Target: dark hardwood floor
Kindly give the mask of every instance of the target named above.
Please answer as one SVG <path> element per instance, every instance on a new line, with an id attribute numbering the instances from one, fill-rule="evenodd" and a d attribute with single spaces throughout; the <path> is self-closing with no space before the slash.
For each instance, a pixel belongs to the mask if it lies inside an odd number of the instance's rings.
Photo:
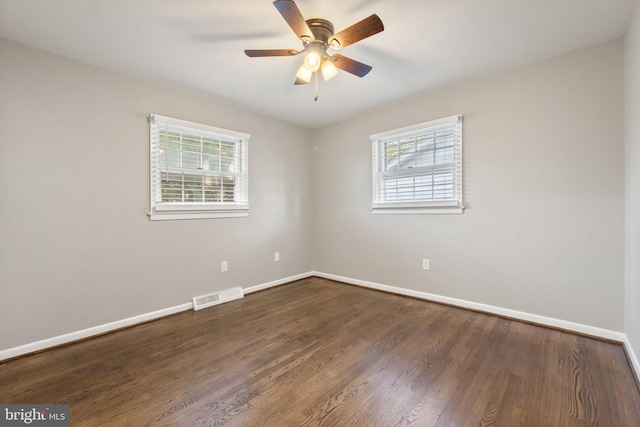
<path id="1" fill-rule="evenodd" d="M 72 426 L 340 426 L 569 426 L 638 427 L 640 423 L 640 394 L 621 345 L 465 310 L 379 292 L 317 278 L 312 278 L 249 295 L 244 299 L 196 312 L 188 311 L 139 326 L 0 364 L 0 403 L 69 403 Z"/>

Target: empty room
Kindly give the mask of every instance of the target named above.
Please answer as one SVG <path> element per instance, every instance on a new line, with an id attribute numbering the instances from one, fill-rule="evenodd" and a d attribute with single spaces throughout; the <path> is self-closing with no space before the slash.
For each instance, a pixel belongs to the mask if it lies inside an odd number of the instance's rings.
<path id="1" fill-rule="evenodd" d="M 0 0 L 0 425 L 119 426 L 592 426 L 639 427 L 640 421 L 640 0 L 406 0 L 393 2 L 376 0 L 185 0 Z"/>

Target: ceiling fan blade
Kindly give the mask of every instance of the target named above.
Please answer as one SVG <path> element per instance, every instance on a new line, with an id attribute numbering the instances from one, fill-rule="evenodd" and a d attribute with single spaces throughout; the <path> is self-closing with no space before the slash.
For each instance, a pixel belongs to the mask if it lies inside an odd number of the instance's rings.
<path id="1" fill-rule="evenodd" d="M 264 49 L 262 50 L 244 50 L 245 54 L 250 57 L 263 57 L 284 56 L 293 56 L 299 53 L 296 49 Z"/>
<path id="2" fill-rule="evenodd" d="M 357 61 L 339 54 L 335 54 L 330 57 L 335 61 L 334 65 L 338 68 L 360 77 L 363 77 L 369 73 L 372 69 L 372 67 L 363 63 Z"/>
<path id="3" fill-rule="evenodd" d="M 384 26 L 379 17 L 375 14 L 372 15 L 345 29 L 335 34 L 330 38 L 329 42 L 330 46 L 332 41 L 337 41 L 341 48 L 357 42 L 380 32 L 384 30 Z"/>
<path id="4" fill-rule="evenodd" d="M 211 43 L 219 43 L 231 41 L 265 39 L 273 38 L 281 35 L 281 33 L 266 31 L 257 31 L 255 32 L 245 32 L 241 33 L 229 32 L 224 33 L 204 32 L 194 34 L 191 38 L 198 42 Z"/>
<path id="5" fill-rule="evenodd" d="M 294 85 L 302 85 L 309 84 L 310 81 L 306 81 L 299 78 L 296 78 Z"/>
<path id="6" fill-rule="evenodd" d="M 311 41 L 314 41 L 314 36 L 307 23 L 294 1 L 290 0 L 275 0 L 273 3 L 288 24 L 294 32 L 300 39 L 305 38 Z"/>

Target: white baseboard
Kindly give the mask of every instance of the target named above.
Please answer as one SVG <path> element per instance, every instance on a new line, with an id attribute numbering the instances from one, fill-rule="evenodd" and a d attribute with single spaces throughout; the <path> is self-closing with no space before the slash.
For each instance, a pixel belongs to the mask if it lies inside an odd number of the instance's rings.
<path id="1" fill-rule="evenodd" d="M 610 340 L 616 341 L 622 343 L 627 339 L 625 333 L 595 327 L 567 321 L 499 307 L 428 293 L 371 282 L 330 274 L 319 272 L 314 272 L 313 275 L 324 278 L 364 287 L 388 292 L 401 295 L 447 304 L 454 306 L 471 309 L 538 324 Z"/>
<path id="2" fill-rule="evenodd" d="M 298 280 L 304 279 L 313 276 L 313 272 L 308 272 L 292 276 L 274 281 L 266 283 L 245 288 L 243 290 L 245 294 L 251 293 L 266 289 L 284 284 Z"/>
<path id="3" fill-rule="evenodd" d="M 625 334 L 625 338 L 623 343 L 629 359 L 633 369 L 635 370 L 636 377 L 640 382 L 640 362 L 637 355 L 635 353 L 629 340 Z"/>
<path id="4" fill-rule="evenodd" d="M 65 344 L 99 335 L 119 329 L 132 326 L 191 309 L 194 303 L 190 302 L 172 307 L 128 318 L 50 338 L 8 349 L 0 350 L 0 361 L 40 351 Z M 242 288 L 245 294 L 254 292 L 312 276 L 311 272 L 305 273 L 266 283 L 253 286 L 246 288 Z"/>
<path id="5" fill-rule="evenodd" d="M 261 284 L 243 288 L 245 294 L 251 293 L 314 276 L 411 297 L 462 307 L 566 330 L 620 342 L 624 345 L 632 366 L 640 379 L 640 363 L 627 337 L 624 333 L 537 315 L 469 301 L 366 281 L 314 271 L 312 271 Z M 193 306 L 192 302 L 180 305 L 89 328 L 4 350 L 0 350 L 0 361 L 47 349 L 53 347 L 88 338 L 153 320 L 183 311 L 190 310 Z"/>
<path id="6" fill-rule="evenodd" d="M 53 347 L 103 334 L 108 332 L 146 322 L 183 311 L 188 310 L 192 308 L 192 303 L 186 303 L 180 305 L 136 316 L 105 324 L 73 332 L 5 350 L 0 350 L 0 361 L 47 349 Z"/>

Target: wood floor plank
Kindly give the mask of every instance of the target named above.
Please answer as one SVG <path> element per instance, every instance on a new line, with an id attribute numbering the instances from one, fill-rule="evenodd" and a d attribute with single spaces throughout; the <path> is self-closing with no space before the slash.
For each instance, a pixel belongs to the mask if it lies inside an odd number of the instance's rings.
<path id="1" fill-rule="evenodd" d="M 455 426 L 598 426 L 639 427 L 640 393 L 621 345 L 448 306 L 365 289 L 318 278 L 311 278 L 248 295 L 243 299 L 196 312 L 185 312 L 107 335 L 0 364 L 0 403 L 69 403 L 72 426 L 330 426 Z"/>

